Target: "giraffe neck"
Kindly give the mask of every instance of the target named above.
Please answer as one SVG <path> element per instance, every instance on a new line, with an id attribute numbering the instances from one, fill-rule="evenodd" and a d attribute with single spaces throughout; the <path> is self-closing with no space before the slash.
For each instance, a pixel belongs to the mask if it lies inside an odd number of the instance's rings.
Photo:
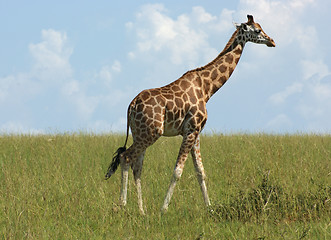
<path id="1" fill-rule="evenodd" d="M 233 34 L 223 51 L 211 62 L 204 66 L 196 70 L 200 76 L 202 81 L 202 87 L 204 94 L 206 103 L 210 98 L 211 96 L 221 88 L 230 77 L 236 66 L 240 58 L 245 44 L 239 36 L 237 29 Z"/>

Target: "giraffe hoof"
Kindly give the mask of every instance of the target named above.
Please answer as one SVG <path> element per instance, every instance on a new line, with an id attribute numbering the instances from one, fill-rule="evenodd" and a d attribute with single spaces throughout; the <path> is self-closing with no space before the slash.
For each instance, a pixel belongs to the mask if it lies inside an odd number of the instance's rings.
<path id="1" fill-rule="evenodd" d="M 207 212 L 212 215 L 215 213 L 215 212 L 212 206 L 210 205 L 208 206 L 207 207 Z"/>
<path id="2" fill-rule="evenodd" d="M 142 209 L 140 209 L 140 213 L 143 217 L 144 216 L 146 215 L 144 210 Z"/>
<path id="3" fill-rule="evenodd" d="M 161 209 L 161 214 L 163 214 L 167 213 L 168 209 L 168 207 L 163 206 Z"/>

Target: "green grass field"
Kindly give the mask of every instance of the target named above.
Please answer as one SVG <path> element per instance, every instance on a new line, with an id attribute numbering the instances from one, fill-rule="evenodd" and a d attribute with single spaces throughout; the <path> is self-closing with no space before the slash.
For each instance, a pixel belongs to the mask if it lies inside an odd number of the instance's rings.
<path id="1" fill-rule="evenodd" d="M 172 174 L 181 141 L 181 137 L 171 138 L 162 138 L 146 151 L 142 177 L 142 187 L 146 216 L 141 216 L 138 209 L 136 191 L 131 173 L 129 177 L 128 203 L 125 208 L 119 208 L 118 203 L 120 188 L 120 170 L 106 182 L 104 177 L 114 151 L 124 143 L 123 135 L 64 134 L 44 136 L 6 135 L 0 136 L 0 227 L 1 239 L 331 239 L 331 136 L 307 135 L 218 135 L 201 137 L 201 148 L 204 165 L 207 175 L 207 184 L 213 212 L 208 212 L 204 204 L 191 159 L 187 161 L 182 178 L 177 185 L 167 213 L 162 215 L 160 211 Z"/>

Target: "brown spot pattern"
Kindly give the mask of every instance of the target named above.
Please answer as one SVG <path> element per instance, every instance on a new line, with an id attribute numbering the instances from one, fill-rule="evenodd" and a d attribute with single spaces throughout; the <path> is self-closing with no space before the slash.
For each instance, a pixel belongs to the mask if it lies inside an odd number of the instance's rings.
<path id="1" fill-rule="evenodd" d="M 217 69 L 214 69 L 212 72 L 211 76 L 211 80 L 213 81 L 216 80 L 216 79 L 218 76 L 219 75 Z"/>
<path id="2" fill-rule="evenodd" d="M 221 73 L 225 73 L 227 71 L 227 67 L 225 65 L 221 65 L 219 68 L 219 69 Z"/>
<path id="3" fill-rule="evenodd" d="M 233 60 L 233 58 L 232 54 L 227 54 L 225 58 L 225 61 L 230 64 L 232 64 Z"/>

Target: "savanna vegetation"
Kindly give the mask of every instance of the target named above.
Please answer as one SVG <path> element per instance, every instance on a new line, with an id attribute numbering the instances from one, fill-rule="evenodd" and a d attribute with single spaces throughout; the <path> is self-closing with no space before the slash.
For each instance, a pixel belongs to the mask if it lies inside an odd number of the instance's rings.
<path id="1" fill-rule="evenodd" d="M 120 170 L 106 182 L 104 177 L 114 151 L 124 143 L 125 136 L 113 134 L 108 135 L 80 134 L 63 134 L 34 136 L 24 135 L 0 135 L 0 239 L 331 239 L 331 135 L 272 135 L 262 134 L 210 135 L 201 137 L 201 149 L 204 165 L 207 175 L 207 185 L 212 204 L 211 209 L 206 209 L 195 174 L 191 158 L 187 161 L 182 178 L 177 185 L 167 213 L 162 215 L 160 210 L 170 181 L 181 141 L 180 137 L 160 139 L 146 151 L 142 179 L 142 187 L 146 216 L 139 215 L 136 191 L 131 174 L 129 179 L 128 204 L 124 209 L 117 205 L 120 191 Z"/>

